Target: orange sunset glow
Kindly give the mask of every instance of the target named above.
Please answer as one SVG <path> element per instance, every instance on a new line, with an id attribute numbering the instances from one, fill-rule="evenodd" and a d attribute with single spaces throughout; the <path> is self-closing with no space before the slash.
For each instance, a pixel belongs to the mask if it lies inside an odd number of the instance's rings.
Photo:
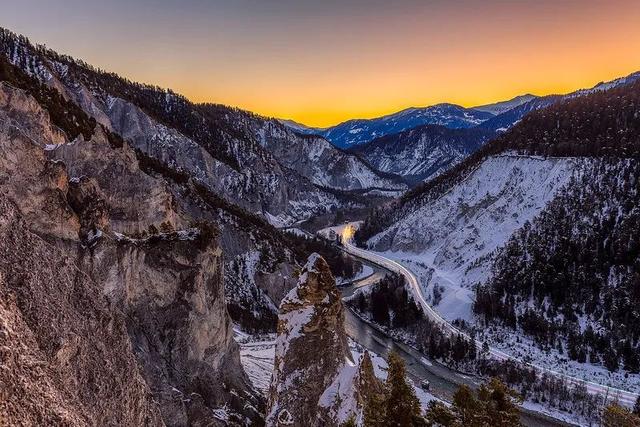
<path id="1" fill-rule="evenodd" d="M 505 99 L 528 92 L 536 94 L 564 93 L 640 70 L 640 1 L 541 1 L 537 2 L 479 1 L 401 1 L 402 8 L 381 1 L 315 2 L 276 1 L 272 2 L 240 1 L 232 6 L 218 2 L 186 1 L 195 5 L 185 12 L 176 1 L 144 2 L 128 7 L 123 0 L 73 9 L 73 0 L 65 13 L 78 14 L 78 24 L 64 30 L 38 25 L 38 19 L 22 20 L 21 6 L 34 10 L 37 2 L 44 17 L 49 2 L 29 0 L 7 12 L 3 25 L 32 36 L 35 42 L 47 40 L 49 46 L 130 78 L 171 88 L 197 102 L 214 102 L 241 107 L 268 116 L 288 118 L 313 126 L 326 126 L 352 118 L 370 118 L 409 107 L 448 102 L 471 106 Z M 117 15 L 121 18 L 107 29 L 101 27 L 106 19 L 92 20 L 90 16 Z"/>

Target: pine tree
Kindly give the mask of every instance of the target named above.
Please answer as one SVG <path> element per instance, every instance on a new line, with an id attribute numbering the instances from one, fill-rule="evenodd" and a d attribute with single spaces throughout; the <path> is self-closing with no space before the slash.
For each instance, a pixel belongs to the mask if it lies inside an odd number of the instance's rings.
<path id="1" fill-rule="evenodd" d="M 607 407 L 603 413 L 602 418 L 602 427 L 636 427 L 640 426 L 640 417 L 639 417 L 627 409 L 616 404 L 612 404 Z"/>
<path id="2" fill-rule="evenodd" d="M 367 398 L 364 407 L 364 427 L 386 427 L 386 414 L 385 395 L 380 393 L 371 393 Z"/>
<path id="3" fill-rule="evenodd" d="M 470 342 L 469 355 L 469 359 L 471 360 L 475 360 L 477 356 L 477 346 L 475 338 L 473 336 Z"/>
<path id="4" fill-rule="evenodd" d="M 454 394 L 453 399 L 453 406 L 457 416 L 457 418 L 462 425 L 471 427 L 483 425 L 484 412 L 481 404 L 475 397 L 471 389 L 466 385 L 461 385 Z"/>
<path id="5" fill-rule="evenodd" d="M 482 345 L 482 356 L 484 357 L 488 357 L 490 353 L 490 349 L 488 344 L 485 340 Z"/>
<path id="6" fill-rule="evenodd" d="M 427 421 L 433 425 L 440 425 L 446 427 L 515 427 L 520 425 L 518 405 L 521 399 L 516 392 L 510 389 L 497 379 L 493 378 L 488 384 L 481 386 L 476 396 L 468 386 L 461 385 L 454 395 L 450 409 L 439 403 L 431 402 L 425 414 Z"/>
<path id="7" fill-rule="evenodd" d="M 373 366 L 369 353 L 366 350 L 360 362 L 358 377 L 358 388 L 360 391 L 360 398 L 364 400 L 362 403 L 364 416 L 364 425 L 367 427 L 384 427 L 385 423 L 385 406 L 384 402 L 385 398 L 383 383 L 375 377 Z"/>
<path id="8" fill-rule="evenodd" d="M 520 426 L 520 415 L 518 406 L 522 399 L 515 391 L 509 388 L 497 378 L 492 378 L 488 385 L 483 384 L 478 391 L 478 400 L 483 404 L 486 416 L 489 421 L 489 425 L 497 427 L 505 427 Z"/>
<path id="9" fill-rule="evenodd" d="M 618 370 L 619 366 L 619 362 L 618 357 L 615 351 L 611 349 L 608 349 L 605 354 L 604 357 L 604 364 L 607 369 L 612 372 L 614 372 Z"/>
<path id="10" fill-rule="evenodd" d="M 357 427 L 357 424 L 355 415 L 352 414 L 347 420 L 340 425 L 340 427 Z"/>
<path id="11" fill-rule="evenodd" d="M 386 386 L 386 397 L 385 401 L 386 411 L 386 426 L 410 427 L 414 425 L 414 419 L 420 419 L 420 405 L 412 386 L 407 383 L 405 376 L 405 366 L 403 361 L 394 351 L 389 355 L 388 364 L 389 365 Z"/>
<path id="12" fill-rule="evenodd" d="M 425 414 L 426 419 L 428 424 L 435 426 L 452 427 L 456 426 L 457 421 L 456 416 L 449 408 L 440 402 L 435 400 L 429 402 L 427 410 Z"/>

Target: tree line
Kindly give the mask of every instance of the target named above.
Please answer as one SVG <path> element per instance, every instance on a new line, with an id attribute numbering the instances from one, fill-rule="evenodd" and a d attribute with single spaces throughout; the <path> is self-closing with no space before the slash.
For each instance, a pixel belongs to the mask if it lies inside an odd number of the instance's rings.
<path id="1" fill-rule="evenodd" d="M 391 353 L 388 359 L 387 379 L 382 386 L 374 387 L 374 392 L 370 393 L 364 403 L 362 422 L 363 427 L 429 427 L 433 426 L 454 427 L 492 427 L 497 426 L 510 427 L 521 426 L 519 407 L 521 399 L 517 393 L 506 386 L 498 379 L 494 378 L 484 384 L 475 392 L 465 385 L 459 387 L 449 407 L 436 399 L 430 401 L 427 409 L 423 412 L 412 385 L 407 382 L 404 361 L 395 353 Z M 341 427 L 355 427 L 357 423 L 354 415 Z"/>

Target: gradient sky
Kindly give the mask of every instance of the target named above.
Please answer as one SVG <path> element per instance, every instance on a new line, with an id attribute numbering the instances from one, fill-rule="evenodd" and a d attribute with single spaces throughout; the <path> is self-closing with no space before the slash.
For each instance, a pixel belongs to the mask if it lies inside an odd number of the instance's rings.
<path id="1" fill-rule="evenodd" d="M 640 70 L 640 0 L 539 0 L 535 1 L 421 0 L 224 0 L 2 0 L 1 26 L 27 36 L 32 40 L 132 79 L 171 88 L 195 101 L 208 101 L 237 106 L 270 116 L 289 118 L 308 124 L 322 126 L 357 117 L 374 117 L 411 106 L 423 106 L 445 101 L 471 106 L 509 98 L 527 92 L 538 94 L 567 92 Z"/>

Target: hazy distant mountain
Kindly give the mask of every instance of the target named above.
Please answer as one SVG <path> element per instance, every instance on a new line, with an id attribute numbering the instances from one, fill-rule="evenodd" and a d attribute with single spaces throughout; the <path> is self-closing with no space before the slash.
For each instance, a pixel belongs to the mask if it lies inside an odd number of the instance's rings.
<path id="1" fill-rule="evenodd" d="M 401 176 L 408 182 L 414 184 L 438 175 L 461 161 L 479 148 L 487 141 L 495 136 L 494 132 L 478 128 L 462 129 L 451 129 L 438 125 L 424 125 L 409 130 L 375 139 L 367 143 L 354 147 L 350 150 L 357 154 L 378 170 Z"/>
<path id="2" fill-rule="evenodd" d="M 491 118 L 493 114 L 466 108 L 452 104 L 440 104 L 422 108 L 409 108 L 393 114 L 373 119 L 358 119 L 350 120 L 329 128 L 315 130 L 339 148 L 347 148 L 366 143 L 374 139 L 416 127 L 429 124 L 441 125 L 453 129 L 461 129 L 474 127 Z"/>
<path id="3" fill-rule="evenodd" d="M 524 94 L 526 95 L 517 96 L 509 100 L 475 107 L 472 108 L 479 111 L 487 112 L 496 115 L 501 114 L 512 109 L 530 101 L 538 97 L 536 95 L 528 94 Z"/>
<path id="4" fill-rule="evenodd" d="M 292 130 L 302 134 L 309 135 L 321 135 L 326 130 L 323 128 L 317 128 L 311 127 L 289 119 L 278 119 L 279 122 Z"/>
<path id="5" fill-rule="evenodd" d="M 503 132 L 507 130 L 519 121 L 525 116 L 531 112 L 551 105 L 557 102 L 563 98 L 561 95 L 550 95 L 548 96 L 538 97 L 534 98 L 529 101 L 495 116 L 479 125 L 480 128 L 497 132 Z"/>

